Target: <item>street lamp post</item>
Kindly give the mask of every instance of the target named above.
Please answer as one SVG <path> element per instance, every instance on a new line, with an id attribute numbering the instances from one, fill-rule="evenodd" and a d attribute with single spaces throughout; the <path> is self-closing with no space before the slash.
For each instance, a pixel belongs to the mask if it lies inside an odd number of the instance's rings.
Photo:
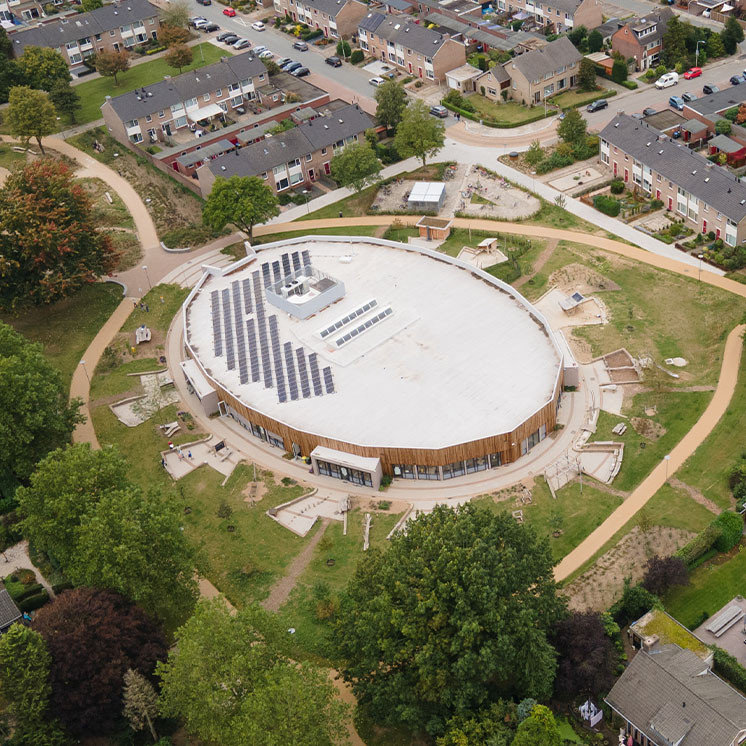
<path id="1" fill-rule="evenodd" d="M 83 369 L 89 384 L 89 386 L 91 385 L 91 381 L 85 364 L 85 361 L 81 359 L 79 364 Z"/>
<path id="2" fill-rule="evenodd" d="M 698 255 L 699 262 L 698 273 L 698 283 L 701 282 L 701 274 L 702 266 L 703 254 L 701 253 L 699 254 Z"/>
<path id="3" fill-rule="evenodd" d="M 703 40 L 700 40 L 696 42 L 695 56 L 695 66 L 698 66 L 698 53 L 699 45 L 702 44 L 707 43 Z"/>
<path id="4" fill-rule="evenodd" d="M 309 196 L 310 192 L 308 189 L 304 189 L 302 193 L 305 195 L 305 199 L 307 210 L 307 214 L 310 214 L 309 201 Z"/>
<path id="5" fill-rule="evenodd" d="M 665 454 L 664 459 L 666 467 L 666 474 L 665 478 L 668 482 L 669 468 L 670 454 Z"/>
<path id="6" fill-rule="evenodd" d="M 148 273 L 148 267 L 145 265 L 143 265 L 142 268 L 144 270 L 149 287 L 149 290 L 152 290 L 152 286 Z"/>

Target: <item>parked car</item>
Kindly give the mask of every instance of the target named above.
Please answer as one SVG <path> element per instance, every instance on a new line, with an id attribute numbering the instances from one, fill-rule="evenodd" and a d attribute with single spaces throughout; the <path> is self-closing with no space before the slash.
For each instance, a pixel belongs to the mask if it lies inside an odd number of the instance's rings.
<path id="1" fill-rule="evenodd" d="M 203 6 L 207 6 L 211 5 L 212 1 L 213 0 L 197 0 L 197 3 Z"/>
<path id="2" fill-rule="evenodd" d="M 632 113 L 630 116 L 634 119 L 638 120 L 642 120 L 644 117 L 645 116 L 641 113 Z"/>
<path id="3" fill-rule="evenodd" d="M 281 68 L 283 71 L 291 73 L 296 70 L 303 66 L 302 63 L 295 61 L 297 62 L 291 62 L 285 65 Z"/>
<path id="4" fill-rule="evenodd" d="M 261 45 L 254 47 L 254 54 L 258 56 L 258 55 L 267 50 L 266 46 Z"/>
<path id="5" fill-rule="evenodd" d="M 285 65 L 291 62 L 292 62 L 292 58 L 284 57 L 276 61 L 276 64 L 281 68 Z"/>
<path id="6" fill-rule="evenodd" d="M 605 99 L 600 99 L 590 103 L 586 109 L 589 112 L 593 112 L 601 110 L 608 107 L 608 101 Z"/>
<path id="7" fill-rule="evenodd" d="M 269 50 L 265 50 L 263 51 L 257 55 L 260 59 L 269 59 L 274 57 L 274 53 Z"/>
<path id="8" fill-rule="evenodd" d="M 306 76 L 310 74 L 310 70 L 304 66 L 302 66 L 292 71 L 292 75 L 299 78 Z"/>
<path id="9" fill-rule="evenodd" d="M 296 41 L 293 45 L 293 49 L 300 51 L 307 51 L 308 49 L 308 44 L 304 41 Z"/>
<path id="10" fill-rule="evenodd" d="M 375 87 L 379 87 L 380 86 L 385 82 L 383 78 L 379 77 L 374 77 L 369 80 L 369 83 Z"/>
<path id="11" fill-rule="evenodd" d="M 202 22 L 207 23 L 207 19 L 203 17 L 199 16 L 189 17 L 188 24 L 189 26 L 196 27 L 196 23 Z"/>
<path id="12" fill-rule="evenodd" d="M 448 109 L 441 105 L 435 105 L 430 108 L 430 114 L 440 118 L 448 118 Z"/>
<path id="13" fill-rule="evenodd" d="M 202 26 L 200 30 L 206 33 L 210 33 L 215 32 L 220 30 L 220 26 L 216 23 L 208 23 L 206 26 Z"/>
<path id="14" fill-rule="evenodd" d="M 696 95 L 690 92 L 684 92 L 681 97 L 684 101 L 688 103 L 697 99 Z"/>
<path id="15" fill-rule="evenodd" d="M 646 107 L 642 112 L 645 117 L 650 116 L 651 116 L 657 113 L 657 109 L 650 107 Z"/>
<path id="16" fill-rule="evenodd" d="M 656 81 L 655 86 L 656 88 L 661 89 L 672 86 L 677 85 L 679 77 L 677 73 L 673 72 L 670 72 L 663 75 Z"/>
<path id="17" fill-rule="evenodd" d="M 201 20 L 196 20 L 193 25 L 195 29 L 196 30 L 200 30 L 209 25 L 209 21 L 205 19 L 199 19 Z"/>
<path id="18" fill-rule="evenodd" d="M 746 80 L 743 75 L 734 75 L 730 78 L 729 82 L 733 85 L 738 85 L 745 82 Z"/>
<path id="19" fill-rule="evenodd" d="M 244 38 L 240 38 L 232 44 L 233 48 L 239 50 L 243 50 L 248 48 L 252 45 L 249 39 Z"/>
<path id="20" fill-rule="evenodd" d="M 719 92 L 719 87 L 713 84 L 707 84 L 703 86 L 703 95 L 710 95 Z"/>
<path id="21" fill-rule="evenodd" d="M 671 96 L 669 100 L 669 105 L 676 109 L 680 111 L 683 110 L 685 102 L 682 97 L 678 96 Z"/>
<path id="22" fill-rule="evenodd" d="M 234 33 L 230 33 L 225 35 L 221 41 L 227 45 L 230 45 L 238 41 L 240 37 Z"/>
<path id="23" fill-rule="evenodd" d="M 701 67 L 691 67 L 688 71 L 684 73 L 683 77 L 687 80 L 692 79 L 698 77 L 702 75 L 702 71 Z"/>
<path id="24" fill-rule="evenodd" d="M 227 7 L 223 9 L 223 14 L 229 17 L 235 17 L 237 14 L 235 9 L 231 7 Z"/>
<path id="25" fill-rule="evenodd" d="M 325 63 L 333 67 L 338 67 L 342 65 L 342 62 L 339 57 L 335 56 L 330 57 L 326 58 Z"/>
<path id="26" fill-rule="evenodd" d="M 265 25 L 262 21 L 257 21 L 251 24 L 251 28 L 257 31 L 264 31 L 265 29 Z"/>
<path id="27" fill-rule="evenodd" d="M 226 31 L 217 35 L 216 40 L 220 42 L 224 42 L 226 38 L 230 36 L 237 36 L 234 32 L 230 31 Z"/>

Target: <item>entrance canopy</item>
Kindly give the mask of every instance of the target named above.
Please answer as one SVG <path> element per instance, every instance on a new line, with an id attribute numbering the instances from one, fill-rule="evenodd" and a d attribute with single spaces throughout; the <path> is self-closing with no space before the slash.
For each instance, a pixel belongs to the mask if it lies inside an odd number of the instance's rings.
<path id="1" fill-rule="evenodd" d="M 221 107 L 217 104 L 210 104 L 204 107 L 195 109 L 190 112 L 187 112 L 188 119 L 195 123 L 204 120 L 208 119 L 214 116 L 221 115 L 225 113 Z"/>
<path id="2" fill-rule="evenodd" d="M 349 453 L 321 446 L 316 446 L 313 450 L 310 455 L 322 460 L 338 464 L 338 465 L 373 473 L 378 469 L 380 462 L 379 458 L 364 457 Z"/>

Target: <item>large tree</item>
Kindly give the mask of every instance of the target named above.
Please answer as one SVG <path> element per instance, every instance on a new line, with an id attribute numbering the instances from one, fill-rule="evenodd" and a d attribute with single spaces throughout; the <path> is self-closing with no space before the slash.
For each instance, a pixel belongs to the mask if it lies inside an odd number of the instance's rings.
<path id="1" fill-rule="evenodd" d="M 729 16 L 725 24 L 724 30 L 720 34 L 722 43 L 726 53 L 729 55 L 735 54 L 739 44 L 744 38 L 744 32 L 737 19 L 733 16 Z"/>
<path id="2" fill-rule="evenodd" d="M 76 122 L 76 112 L 81 107 L 80 97 L 74 88 L 67 82 L 63 80 L 59 80 L 53 86 L 49 93 L 49 98 L 59 114 L 67 116 L 72 124 Z"/>
<path id="3" fill-rule="evenodd" d="M 97 53 L 95 57 L 95 68 L 98 73 L 105 77 L 113 77 L 115 86 L 118 85 L 118 74 L 129 69 L 130 64 L 128 51 L 124 50 L 104 50 Z"/>
<path id="4" fill-rule="evenodd" d="M 109 236 L 97 231 L 90 200 L 81 185 L 76 182 L 69 167 L 60 161 L 45 159 L 30 163 L 12 173 L 0 189 L 0 308 L 7 309 L 29 305 L 48 304 L 73 294 L 83 287 L 115 269 L 117 256 Z"/>
<path id="5" fill-rule="evenodd" d="M 588 42 L 588 49 L 589 53 L 593 53 L 601 51 L 603 47 L 603 36 L 597 29 L 593 29 L 590 33 L 587 38 Z"/>
<path id="6" fill-rule="evenodd" d="M 391 131 L 396 129 L 407 106 L 407 94 L 402 85 L 392 80 L 388 80 L 376 89 L 375 98 L 377 103 L 376 118 L 378 124 L 384 126 Z"/>
<path id="7" fill-rule="evenodd" d="M 331 164 L 331 175 L 340 186 L 350 187 L 357 193 L 377 182 L 380 178 L 381 165 L 375 153 L 368 142 L 358 142 L 345 146 L 343 150 L 333 157 Z"/>
<path id="8" fill-rule="evenodd" d="M 511 746 L 561 746 L 563 741 L 552 712 L 548 707 L 541 705 L 535 705 L 530 716 L 523 721 L 518 728 L 516 735 Z"/>
<path id="9" fill-rule="evenodd" d="M 586 57 L 583 57 L 580 64 L 578 75 L 578 84 L 581 90 L 586 91 L 591 91 L 597 89 L 596 78 L 596 68 L 594 63 Z"/>
<path id="10" fill-rule="evenodd" d="M 160 628 L 142 610 L 114 592 L 91 588 L 79 588 L 61 594 L 37 612 L 32 627 L 41 634 L 51 655 L 50 682 L 52 691 L 50 700 L 51 710 L 74 736 L 105 734 L 113 731 L 122 715 L 125 672 L 129 669 L 151 676 L 157 662 L 165 659 L 167 646 Z"/>
<path id="11" fill-rule="evenodd" d="M 50 91 L 56 82 L 61 81 L 70 82 L 70 76 L 69 69 L 61 54 L 50 47 L 27 46 L 18 60 L 18 64 L 23 74 L 26 84 L 33 88 Z"/>
<path id="12" fill-rule="evenodd" d="M 653 594 L 660 596 L 672 587 L 689 584 L 689 573 L 686 563 L 681 558 L 673 556 L 663 557 L 656 555 L 646 561 L 646 572 L 641 585 Z"/>
<path id="13" fill-rule="evenodd" d="M 158 665 L 157 673 L 162 680 L 162 711 L 166 716 L 181 718 L 188 732 L 207 742 L 228 746 L 278 746 L 283 743 L 298 746 L 324 746 L 346 742 L 342 707 L 336 698 L 333 685 L 325 674 L 309 664 L 297 664 L 279 654 L 273 641 L 277 632 L 270 619 L 260 618 L 261 611 L 249 608 L 232 615 L 222 600 L 200 601 L 194 615 L 176 633 L 176 644 L 170 652 L 167 663 Z M 256 631 L 259 620 L 265 633 Z"/>
<path id="14" fill-rule="evenodd" d="M 56 132 L 57 127 L 56 111 L 48 96 L 44 91 L 33 89 L 27 86 L 14 86 L 9 92 L 7 115 L 7 122 L 13 135 L 26 145 L 34 137 L 42 153 L 45 153 L 41 138 Z M 0 221 L 2 216 L 0 211 Z"/>
<path id="15" fill-rule="evenodd" d="M 58 724 L 51 720 L 49 710 L 51 688 L 48 680 L 51 657 L 40 634 L 20 624 L 14 624 L 0 638 L 0 693 L 13 722 L 13 743 L 22 746 L 62 746 L 66 740 Z"/>
<path id="16" fill-rule="evenodd" d="M 191 64 L 193 57 L 193 53 L 191 48 L 185 44 L 174 44 L 165 54 L 164 58 L 169 67 L 177 68 L 180 74 L 183 68 Z"/>
<path id="17" fill-rule="evenodd" d="M 180 528 L 179 508 L 173 499 L 163 497 L 158 493 L 147 494 L 126 479 L 127 464 L 115 449 L 93 450 L 86 444 L 79 444 L 53 452 L 41 463 L 32 477 L 30 487 L 18 489 L 19 510 L 23 518 L 22 529 L 32 542 L 50 555 L 74 583 L 110 588 L 121 593 L 172 626 L 182 622 L 192 611 L 197 593 L 193 572 L 196 556 Z"/>
<path id="18" fill-rule="evenodd" d="M 189 40 L 190 36 L 189 30 L 183 26 L 170 26 L 161 24 L 158 34 L 158 40 L 167 47 L 171 47 L 177 45 L 184 44 Z"/>
<path id="19" fill-rule="evenodd" d="M 168 4 L 160 13 L 161 24 L 166 26 L 187 28 L 188 22 L 191 12 L 189 5 L 182 0 L 178 0 Z"/>
<path id="20" fill-rule="evenodd" d="M 614 682 L 618 656 L 612 641 L 607 634 L 599 612 L 588 611 L 586 612 L 574 612 L 557 624 L 553 632 L 553 642 L 559 656 L 555 692 L 561 698 L 570 699 L 579 694 L 595 696 L 608 692 Z"/>
<path id="21" fill-rule="evenodd" d="M 553 563 L 546 539 L 538 539 L 532 528 L 519 525 L 506 513 L 497 515 L 469 505 L 453 510 L 443 506 L 408 523 L 406 534 L 396 534 L 386 552 L 370 551 L 359 564 L 349 584 L 336 627 L 338 647 L 345 661 L 343 672 L 361 703 L 370 705 L 377 720 L 400 723 L 440 736 L 447 720 L 454 716 L 469 716 L 498 698 L 547 697 L 551 693 L 557 655 L 547 639 L 547 632 L 564 615 L 564 605 L 557 595 L 552 571 Z"/>
<path id="22" fill-rule="evenodd" d="M 234 175 L 228 179 L 216 178 L 203 210 L 203 221 L 215 230 L 221 230 L 227 223 L 232 223 L 248 234 L 249 240 L 253 240 L 253 229 L 256 224 L 264 222 L 279 214 L 278 200 L 272 189 L 257 176 L 245 177 Z"/>
<path id="23" fill-rule="evenodd" d="M 557 128 L 557 132 L 560 138 L 563 142 L 574 146 L 584 144 L 587 133 L 587 124 L 585 120 L 578 110 L 574 108 L 566 112 L 564 119 L 560 122 Z"/>
<path id="24" fill-rule="evenodd" d="M 721 35 L 717 33 L 711 33 L 707 41 L 706 48 L 708 58 L 715 59 L 725 55 L 725 50 Z"/>
<path id="25" fill-rule="evenodd" d="M 662 57 L 665 63 L 670 68 L 674 66 L 681 61 L 687 62 L 687 49 L 686 44 L 688 32 L 687 31 L 687 24 L 683 23 L 676 14 L 669 21 L 662 38 L 663 48 Z"/>
<path id="26" fill-rule="evenodd" d="M 441 119 L 437 119 L 430 115 L 428 106 L 422 101 L 418 99 L 408 105 L 397 128 L 394 143 L 397 150 L 404 157 L 414 156 L 422 160 L 423 166 L 426 165 L 426 158 L 437 154 L 443 146 L 445 141 L 445 127 Z"/>
<path id="27" fill-rule="evenodd" d="M 60 375 L 46 360 L 39 345 L 31 343 L 0 320 L 0 433 L 0 495 L 11 496 L 17 485 L 28 480 L 37 462 L 50 451 L 69 441 L 75 424 L 82 419 L 78 413 L 80 401 L 68 402 L 68 396 Z"/>

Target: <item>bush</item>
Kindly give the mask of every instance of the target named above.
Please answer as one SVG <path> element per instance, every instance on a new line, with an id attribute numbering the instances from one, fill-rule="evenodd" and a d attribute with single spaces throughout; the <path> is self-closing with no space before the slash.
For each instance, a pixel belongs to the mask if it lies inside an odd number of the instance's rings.
<path id="1" fill-rule="evenodd" d="M 737 659 L 720 648 L 716 646 L 713 651 L 714 655 L 714 672 L 731 683 L 731 684 L 746 694 L 746 669 L 739 663 Z"/>
<path id="2" fill-rule="evenodd" d="M 8 589 L 11 596 L 16 603 L 18 603 L 28 598 L 40 593 L 45 590 L 40 583 L 33 583 L 32 585 L 26 586 L 19 592 L 12 592 L 12 587 Z"/>
<path id="3" fill-rule="evenodd" d="M 201 246 L 211 240 L 218 237 L 219 234 L 206 226 L 193 224 L 185 227 L 174 229 L 165 233 L 162 237 L 163 243 L 170 248 L 181 248 Z"/>
<path id="4" fill-rule="evenodd" d="M 63 581 L 52 586 L 52 589 L 56 596 L 61 593 L 74 587 L 72 583 L 68 581 Z"/>
<path id="5" fill-rule="evenodd" d="M 651 202 L 651 209 L 656 210 L 662 208 L 664 204 L 662 200 L 657 199 L 653 199 Z"/>
<path id="6" fill-rule="evenodd" d="M 0 499 L 0 515 L 4 515 L 12 511 L 16 508 L 17 504 L 13 496 Z"/>
<path id="7" fill-rule="evenodd" d="M 29 597 L 18 604 L 19 610 L 23 612 L 29 612 L 38 609 L 49 601 L 49 597 L 47 592 L 44 590 L 37 594 Z"/>
<path id="8" fill-rule="evenodd" d="M 364 60 L 364 53 L 361 49 L 357 49 L 352 52 L 350 59 L 351 64 L 358 64 Z"/>
<path id="9" fill-rule="evenodd" d="M 666 557 L 660 557 L 656 555 L 648 560 L 646 567 L 646 572 L 642 584 L 645 589 L 659 596 L 665 593 L 669 588 L 680 585 L 688 585 L 689 577 L 687 566 L 681 558 L 672 556 Z"/>
<path id="10" fill-rule="evenodd" d="M 617 200 L 603 194 L 595 196 L 593 202 L 595 208 L 607 215 L 614 217 L 619 215 L 621 208 L 621 203 Z"/>
<path id="11" fill-rule="evenodd" d="M 625 186 L 623 180 L 617 178 L 612 181 L 610 186 L 610 190 L 612 194 L 620 194 L 624 192 Z"/>
<path id="12" fill-rule="evenodd" d="M 712 548 L 718 540 L 721 534 L 721 528 L 713 522 L 683 547 L 675 553 L 679 557 L 689 566 Z"/>
<path id="13" fill-rule="evenodd" d="M 743 519 L 740 515 L 731 511 L 724 511 L 716 518 L 714 522 L 720 529 L 720 534 L 715 541 L 714 545 L 717 550 L 721 552 L 728 552 L 738 543 L 743 533 L 744 524 Z"/>
<path id="14" fill-rule="evenodd" d="M 629 578 L 625 578 L 622 598 L 610 607 L 609 612 L 616 623 L 623 627 L 638 619 L 645 613 L 651 609 L 661 607 L 660 600 L 641 585 L 632 586 Z"/>
<path id="15" fill-rule="evenodd" d="M 550 157 L 544 159 L 537 165 L 536 170 L 537 174 L 544 174 L 556 169 L 571 165 L 574 161 L 573 157 L 569 155 L 562 155 L 560 152 L 556 151 L 549 156 Z"/>
<path id="16" fill-rule="evenodd" d="M 638 83 L 634 81 L 629 80 L 625 80 L 620 83 L 624 86 L 624 87 L 630 90 L 636 90 L 638 87 Z"/>

